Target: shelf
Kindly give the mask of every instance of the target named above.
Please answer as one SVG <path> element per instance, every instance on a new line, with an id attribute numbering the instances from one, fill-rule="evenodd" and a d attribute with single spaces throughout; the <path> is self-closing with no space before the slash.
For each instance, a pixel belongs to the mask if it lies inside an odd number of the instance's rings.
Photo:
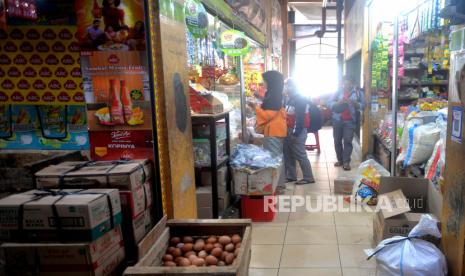
<path id="1" fill-rule="evenodd" d="M 218 160 L 217 161 L 217 168 L 219 168 L 223 166 L 228 160 L 229 162 L 229 156 L 224 156 L 224 157 Z M 198 169 L 212 169 L 212 166 L 210 165 L 195 165 L 195 168 Z"/>
<path id="2" fill-rule="evenodd" d="M 427 86 L 447 86 L 450 84 L 448 83 L 422 83 L 418 84 L 401 84 L 401 87 L 410 87 Z"/>

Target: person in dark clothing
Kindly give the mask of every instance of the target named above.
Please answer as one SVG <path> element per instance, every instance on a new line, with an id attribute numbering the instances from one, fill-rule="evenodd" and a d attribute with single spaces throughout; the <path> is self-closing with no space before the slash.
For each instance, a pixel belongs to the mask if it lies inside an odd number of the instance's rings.
<path id="1" fill-rule="evenodd" d="M 353 148 L 352 142 L 354 137 L 357 117 L 356 113 L 364 109 L 365 104 L 364 97 L 359 97 L 358 91 L 354 88 L 353 81 L 346 77 L 344 80 L 344 86 L 333 98 L 330 103 L 332 111 L 333 131 L 334 145 L 338 161 L 333 165 L 337 167 L 342 167 L 347 171 L 352 170 L 350 165 Z"/>
<path id="2" fill-rule="evenodd" d="M 309 184 L 315 182 L 312 171 L 310 162 L 308 158 L 305 145 L 307 138 L 307 132 L 308 122 L 306 122 L 306 113 L 308 113 L 308 100 L 298 93 L 296 85 L 293 80 L 287 80 L 287 88 L 288 98 L 285 106 L 287 113 L 287 120 L 288 134 L 284 141 L 284 153 L 285 171 L 288 183 L 296 181 L 297 185 Z M 299 164 L 303 174 L 303 179 L 297 181 L 296 160 Z"/>

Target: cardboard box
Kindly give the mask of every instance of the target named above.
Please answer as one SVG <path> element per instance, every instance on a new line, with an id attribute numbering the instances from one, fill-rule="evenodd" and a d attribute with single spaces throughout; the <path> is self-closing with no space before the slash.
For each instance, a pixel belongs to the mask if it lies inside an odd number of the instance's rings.
<path id="1" fill-rule="evenodd" d="M 255 171 L 252 172 L 235 168 L 232 168 L 233 173 L 234 187 L 234 193 L 237 195 L 272 195 L 277 187 L 279 176 L 280 168 L 266 168 Z"/>
<path id="2" fill-rule="evenodd" d="M 224 166 L 217 170 L 217 178 L 218 196 L 220 197 L 224 197 L 227 191 L 227 174 L 228 172 L 227 167 Z M 210 171 L 202 170 L 201 173 L 201 181 L 200 186 L 211 187 L 211 173 Z"/>
<path id="3" fill-rule="evenodd" d="M 147 182 L 143 185 L 138 186 L 132 191 L 120 191 L 121 205 L 124 210 L 128 209 L 131 213 L 129 218 L 131 219 L 135 218 L 148 209 L 152 206 L 153 200 L 152 188 L 150 182 Z"/>
<path id="4" fill-rule="evenodd" d="M 0 200 L 0 227 L 2 230 L 0 239 L 13 240 L 56 241 L 56 240 L 75 241 L 93 241 L 99 238 L 112 229 L 111 222 L 113 221 L 114 227 L 120 225 L 122 220 L 121 205 L 118 190 L 114 189 L 102 189 L 70 190 L 53 190 L 61 194 L 54 195 L 40 190 L 34 190 L 24 193 L 16 194 Z M 58 231 L 53 206 L 55 206 L 57 215 L 60 219 L 62 229 Z M 22 220 L 23 230 L 19 230 L 20 225 L 18 219 L 20 215 L 20 205 L 23 210 Z M 111 202 L 111 210 L 109 207 L 109 199 Z M 113 218 L 109 217 L 112 212 Z"/>
<path id="5" fill-rule="evenodd" d="M 334 180 L 334 193 L 339 194 L 344 194 L 348 195 L 352 194 L 354 182 L 354 180 L 353 178 L 345 177 L 338 177 L 338 178 Z"/>
<path id="6" fill-rule="evenodd" d="M 213 218 L 213 214 L 212 209 L 211 207 L 201 207 L 197 209 L 197 213 L 198 219 L 211 219 Z"/>
<path id="7" fill-rule="evenodd" d="M 211 208 L 212 206 L 212 192 L 211 187 L 198 187 L 196 188 L 197 208 L 207 208 L 205 207 Z"/>
<path id="8" fill-rule="evenodd" d="M 228 192 L 225 196 L 221 197 L 218 198 L 218 211 L 220 212 L 224 212 L 227 208 L 228 207 L 230 202 L 230 197 Z"/>
<path id="9" fill-rule="evenodd" d="M 70 244 L 54 243 L 4 243 L 0 247 L 4 253 L 6 275 L 31 275 L 32 271 L 35 275 L 68 276 L 77 276 L 86 275 L 93 276 L 110 275 L 121 264 L 125 257 L 123 240 L 120 227 L 119 226 L 114 229 L 92 243 L 74 243 Z"/>
<path id="10" fill-rule="evenodd" d="M 418 224 L 422 214 L 429 213 L 438 218 L 441 216 L 442 208 L 442 195 L 437 191 L 432 183 L 428 179 L 399 177 L 382 177 L 380 183 L 380 189 L 378 199 L 378 204 L 385 202 L 391 202 L 392 210 L 385 210 L 379 211 L 374 217 L 373 242 L 376 246 L 382 240 L 396 236 L 407 236 L 411 229 Z"/>
<path id="11" fill-rule="evenodd" d="M 83 188 L 87 187 L 92 188 L 116 188 L 122 190 L 135 190 L 136 187 L 145 183 L 152 177 L 152 166 L 149 160 L 133 160 L 128 162 L 114 161 L 82 162 L 65 162 L 58 165 L 50 166 L 40 171 L 35 174 L 38 188 L 59 188 L 61 179 L 63 186 L 70 188 Z"/>

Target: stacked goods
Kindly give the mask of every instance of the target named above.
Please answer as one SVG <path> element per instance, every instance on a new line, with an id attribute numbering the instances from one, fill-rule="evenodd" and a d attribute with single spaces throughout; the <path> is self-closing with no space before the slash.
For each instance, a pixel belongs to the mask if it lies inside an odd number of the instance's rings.
<path id="1" fill-rule="evenodd" d="M 124 259 L 125 255 L 120 223 L 122 219 L 120 198 L 116 189 L 68 189 L 64 190 L 34 190 L 24 193 L 13 195 L 0 200 L 0 224 L 2 241 L 8 239 L 9 243 L 3 243 L 1 247 L 5 260 L 5 271 L 7 275 L 28 275 L 33 271 L 40 275 L 62 275 L 67 272 L 73 275 L 108 275 L 114 272 Z M 14 241 L 22 243 L 10 243 Z"/>
<path id="2" fill-rule="evenodd" d="M 195 238 L 195 244 L 194 241 L 194 237 L 189 236 L 181 237 L 173 237 L 169 240 L 171 246 L 167 249 L 166 253 L 162 258 L 163 262 L 163 266 L 173 267 L 178 266 L 227 266 L 232 264 L 238 255 L 241 245 L 242 238 L 237 234 L 231 236 L 225 235 L 221 236 L 199 237 Z"/>
<path id="3" fill-rule="evenodd" d="M 58 165 L 48 167 L 36 173 L 37 186 L 41 188 L 85 188 L 89 187 L 98 188 L 104 188 L 109 187 L 119 189 L 119 193 L 121 200 L 123 221 L 122 222 L 123 234 L 125 242 L 126 255 L 137 258 L 137 245 L 151 229 L 153 225 L 151 209 L 153 199 L 151 182 L 152 170 L 152 164 L 147 160 L 134 160 L 130 161 L 110 161 L 88 162 L 65 162 Z"/>

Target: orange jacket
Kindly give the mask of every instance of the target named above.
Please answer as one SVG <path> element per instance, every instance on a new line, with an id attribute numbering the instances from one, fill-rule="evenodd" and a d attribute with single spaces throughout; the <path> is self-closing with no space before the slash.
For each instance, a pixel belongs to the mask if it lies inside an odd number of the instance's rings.
<path id="1" fill-rule="evenodd" d="M 270 110 L 264 110 L 258 106 L 256 109 L 257 128 L 257 132 L 263 134 L 264 136 L 275 137 L 286 137 L 287 135 L 286 112 L 284 108 L 282 108 L 278 111 Z"/>

